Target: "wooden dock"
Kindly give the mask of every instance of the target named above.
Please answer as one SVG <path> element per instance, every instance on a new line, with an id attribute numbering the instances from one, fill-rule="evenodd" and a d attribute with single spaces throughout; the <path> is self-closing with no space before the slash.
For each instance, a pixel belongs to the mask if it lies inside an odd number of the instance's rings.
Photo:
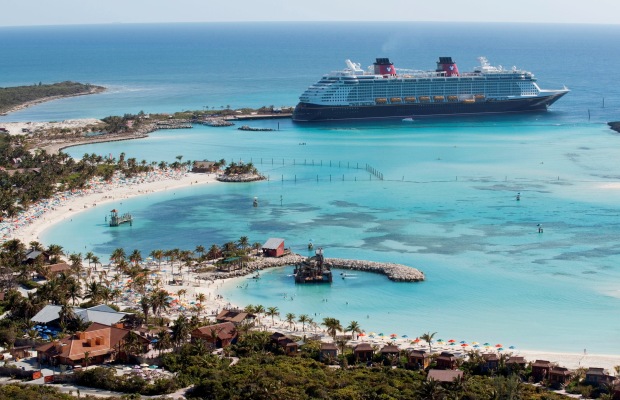
<path id="1" fill-rule="evenodd" d="M 124 223 L 129 223 L 130 226 L 132 226 L 132 218 L 131 214 L 127 213 L 123 214 L 124 215 L 119 215 L 117 209 L 112 209 L 111 212 L 109 222 L 109 226 L 111 227 L 115 227 L 120 225 Z"/>

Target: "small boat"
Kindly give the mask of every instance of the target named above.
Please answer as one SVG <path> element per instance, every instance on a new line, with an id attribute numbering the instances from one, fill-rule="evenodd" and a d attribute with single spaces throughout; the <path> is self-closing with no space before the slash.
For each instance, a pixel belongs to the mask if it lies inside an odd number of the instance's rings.
<path id="1" fill-rule="evenodd" d="M 403 122 L 414 122 L 414 119 L 410 117 L 402 119 Z"/>
<path id="2" fill-rule="evenodd" d="M 402 101 L 403 100 L 399 97 L 392 97 L 391 99 L 390 97 L 390 102 L 393 103 L 401 103 Z"/>
<path id="3" fill-rule="evenodd" d="M 387 99 L 385 98 L 376 98 L 375 101 L 377 104 L 383 104 L 387 103 Z"/>

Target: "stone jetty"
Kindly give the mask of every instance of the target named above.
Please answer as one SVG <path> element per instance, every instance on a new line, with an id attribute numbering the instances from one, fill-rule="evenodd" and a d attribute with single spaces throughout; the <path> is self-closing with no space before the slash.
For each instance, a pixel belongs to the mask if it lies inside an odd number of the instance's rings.
<path id="1" fill-rule="evenodd" d="M 424 281 L 425 277 L 423 272 L 415 268 L 400 264 L 390 263 L 385 263 L 361 260 L 342 259 L 332 258 L 325 258 L 325 265 L 329 266 L 332 269 L 342 269 L 376 273 L 386 275 L 390 280 L 398 282 L 415 282 Z"/>
<path id="2" fill-rule="evenodd" d="M 333 269 L 342 269 L 376 273 L 386 275 L 390 280 L 398 282 L 415 282 L 424 281 L 425 277 L 423 272 L 417 269 L 401 264 L 375 262 L 371 261 L 331 258 L 325 258 L 325 264 Z M 263 269 L 299 264 L 307 258 L 296 253 L 291 253 L 279 258 L 265 257 L 254 257 L 251 261 L 247 263 L 245 268 L 229 272 L 220 272 L 214 277 L 221 279 L 247 275 Z"/>
<path id="3" fill-rule="evenodd" d="M 258 174 L 239 174 L 229 175 L 221 174 L 216 176 L 216 180 L 223 182 L 250 182 L 264 180 L 266 179 L 265 176 Z"/>

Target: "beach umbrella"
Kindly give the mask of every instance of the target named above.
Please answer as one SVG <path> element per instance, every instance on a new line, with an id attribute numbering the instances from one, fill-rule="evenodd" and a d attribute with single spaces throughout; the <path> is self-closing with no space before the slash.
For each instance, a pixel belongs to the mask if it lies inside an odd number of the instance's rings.
<path id="1" fill-rule="evenodd" d="M 450 343 L 454 343 L 457 341 L 453 339 L 451 339 L 447 341 Z"/>
<path id="2" fill-rule="evenodd" d="M 149 364 L 143 363 L 144 364 L 140 364 L 140 367 L 149 367 Z"/>
<path id="3" fill-rule="evenodd" d="M 413 342 L 418 343 L 420 342 L 420 340 L 417 336 L 413 341 Z"/>
<path id="4" fill-rule="evenodd" d="M 389 335 L 391 336 L 389 337 L 397 337 L 398 335 L 394 333 Z"/>
<path id="5" fill-rule="evenodd" d="M 486 346 L 490 346 L 490 343 L 486 342 L 482 345 Z"/>
<path id="6" fill-rule="evenodd" d="M 503 351 L 504 350 L 503 347 L 501 347 L 496 350 L 500 351 Z"/>
<path id="7" fill-rule="evenodd" d="M 150 364 L 149 369 L 153 369 L 154 370 L 158 368 L 158 366 L 156 365 L 151 365 Z"/>
<path id="8" fill-rule="evenodd" d="M 405 335 L 400 336 L 403 338 L 408 338 L 408 335 L 405 334 Z"/>
<path id="9" fill-rule="evenodd" d="M 466 347 L 469 345 L 466 343 L 461 344 L 462 347 Z"/>
<path id="10" fill-rule="evenodd" d="M 480 344 L 479 343 L 475 341 L 471 343 L 473 344 L 474 345 Z"/>
<path id="11" fill-rule="evenodd" d="M 460 344 L 464 344 L 467 342 L 465 341 L 460 341 Z"/>
<path id="12" fill-rule="evenodd" d="M 437 342 L 442 342 L 445 340 L 441 339 L 438 339 Z"/>
<path id="13" fill-rule="evenodd" d="M 479 348 L 480 346 L 477 344 L 472 347 L 476 348 Z"/>
<path id="14" fill-rule="evenodd" d="M 383 333 L 379 333 L 378 337 L 379 336 L 382 337 L 385 335 Z"/>
<path id="15" fill-rule="evenodd" d="M 362 332 L 357 335 L 361 337 L 361 336 L 365 336 L 367 335 L 363 332 Z"/>
<path id="16" fill-rule="evenodd" d="M 510 347 L 509 345 L 509 349 L 515 349 L 515 346 L 511 345 Z"/>
<path id="17" fill-rule="evenodd" d="M 449 344 L 452 346 L 457 345 L 455 344 L 457 343 L 453 342 Z"/>
<path id="18" fill-rule="evenodd" d="M 501 344 L 496 344 L 495 346 L 496 348 L 500 348 L 504 346 Z"/>
<path id="19" fill-rule="evenodd" d="M 375 335 L 371 335 L 373 334 L 369 335 L 369 338 L 375 338 Z"/>

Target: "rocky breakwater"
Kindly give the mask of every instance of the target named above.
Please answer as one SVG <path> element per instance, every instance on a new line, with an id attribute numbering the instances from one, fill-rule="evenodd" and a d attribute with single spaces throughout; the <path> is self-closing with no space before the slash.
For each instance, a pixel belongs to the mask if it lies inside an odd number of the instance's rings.
<path id="1" fill-rule="evenodd" d="M 264 180 L 267 178 L 260 174 L 248 173 L 246 174 L 221 174 L 216 177 L 217 180 L 223 182 L 248 182 Z"/>
<path id="2" fill-rule="evenodd" d="M 367 272 L 379 273 L 387 276 L 390 280 L 398 282 L 415 282 L 424 281 L 425 277 L 423 272 L 415 268 L 400 264 L 390 263 L 385 263 L 361 260 L 340 259 L 332 258 L 325 258 L 325 264 L 330 267 L 330 268 L 352 270 Z"/>
<path id="3" fill-rule="evenodd" d="M 212 277 L 215 279 L 223 279 L 244 276 L 262 270 L 269 268 L 293 265 L 300 263 L 306 258 L 303 256 L 293 253 L 277 258 L 273 257 L 253 257 L 251 261 L 247 262 L 242 269 L 235 270 L 228 272 L 219 272 Z"/>

